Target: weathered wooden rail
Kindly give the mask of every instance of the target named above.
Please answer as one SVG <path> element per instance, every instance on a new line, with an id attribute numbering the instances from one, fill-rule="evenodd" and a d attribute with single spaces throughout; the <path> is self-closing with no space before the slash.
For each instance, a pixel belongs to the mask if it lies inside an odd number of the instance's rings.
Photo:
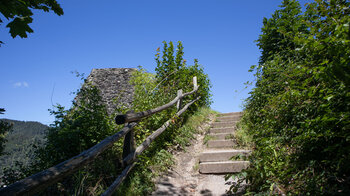
<path id="1" fill-rule="evenodd" d="M 87 150 L 72 158 L 31 176 L 16 182 L 4 188 L 0 189 L 0 196 L 23 195 L 33 195 L 43 190 L 47 187 L 55 183 L 93 161 L 99 155 L 110 147 L 116 142 L 124 136 L 123 159 L 124 170 L 106 191 L 102 195 L 106 196 L 113 194 L 134 166 L 139 155 L 150 146 L 151 142 L 159 136 L 171 124 L 172 119 L 168 120 L 158 129 L 145 139 L 142 144 L 135 149 L 134 146 L 134 137 L 133 129 L 142 118 L 149 116 L 164 110 L 176 104 L 178 110 L 175 116 L 179 116 L 187 110 L 189 106 L 193 104 L 196 101 L 200 99 L 200 96 L 189 102 L 181 109 L 183 98 L 194 93 L 198 90 L 197 79 L 195 76 L 193 79 L 193 91 L 182 94 L 182 90 L 178 90 L 177 96 L 173 100 L 166 104 L 157 108 L 137 113 L 129 112 L 127 114 L 119 115 L 115 119 L 117 124 L 126 124 L 120 131 L 113 135 L 106 138 L 99 143 Z"/>

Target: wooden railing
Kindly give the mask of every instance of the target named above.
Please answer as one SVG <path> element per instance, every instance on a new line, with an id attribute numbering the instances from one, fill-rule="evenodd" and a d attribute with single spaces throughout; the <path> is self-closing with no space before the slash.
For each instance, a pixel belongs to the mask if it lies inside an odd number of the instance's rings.
<path id="1" fill-rule="evenodd" d="M 13 195 L 32 195 L 43 190 L 47 187 L 55 183 L 86 165 L 95 159 L 103 152 L 112 146 L 116 142 L 124 136 L 123 159 L 124 170 L 106 191 L 102 194 L 103 196 L 112 195 L 134 166 L 137 160 L 137 158 L 144 150 L 148 148 L 152 141 L 160 135 L 171 124 L 172 119 L 168 120 L 158 129 L 145 139 L 142 144 L 135 149 L 134 146 L 134 137 L 133 129 L 142 118 L 149 116 L 166 109 L 176 104 L 178 110 L 175 116 L 179 116 L 187 110 L 189 106 L 193 104 L 196 101 L 200 99 L 200 96 L 189 102 L 181 109 L 183 97 L 193 94 L 198 90 L 197 79 L 195 76 L 193 79 L 193 91 L 182 94 L 182 90 L 178 90 L 177 97 L 165 105 L 149 110 L 137 113 L 129 112 L 127 114 L 117 115 L 115 119 L 117 124 L 126 124 L 120 131 L 113 135 L 106 138 L 99 143 L 87 150 L 72 158 L 31 176 L 14 183 L 4 188 L 0 189 L 0 196 L 4 195 L 8 196 Z"/>

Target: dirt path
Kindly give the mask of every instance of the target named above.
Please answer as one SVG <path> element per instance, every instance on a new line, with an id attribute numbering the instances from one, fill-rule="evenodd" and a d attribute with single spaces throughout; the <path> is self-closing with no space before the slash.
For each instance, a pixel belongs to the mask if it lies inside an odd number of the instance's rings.
<path id="1" fill-rule="evenodd" d="M 176 164 L 173 168 L 169 169 L 168 173 L 161 178 L 157 180 L 156 185 L 156 191 L 152 193 L 153 196 L 162 195 L 176 195 L 207 196 L 225 195 L 227 189 L 228 191 L 230 184 L 225 184 L 224 175 L 208 175 L 200 174 L 198 170 L 199 166 L 199 155 L 205 147 L 203 144 L 204 132 L 209 129 L 210 125 L 215 119 L 215 115 L 211 115 L 208 122 L 200 127 L 202 134 L 195 135 L 196 139 L 192 141 L 192 145 L 187 148 L 185 152 L 183 151 L 175 155 Z"/>

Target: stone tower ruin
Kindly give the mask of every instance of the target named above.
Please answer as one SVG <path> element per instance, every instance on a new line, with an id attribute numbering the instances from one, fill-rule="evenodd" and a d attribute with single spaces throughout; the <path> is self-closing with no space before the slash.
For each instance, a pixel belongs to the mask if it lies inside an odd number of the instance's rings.
<path id="1" fill-rule="evenodd" d="M 108 114 L 111 115 L 115 110 L 118 104 L 122 104 L 126 106 L 126 107 L 130 107 L 132 103 L 134 90 L 132 85 L 128 83 L 132 75 L 132 72 L 138 70 L 135 68 L 106 68 L 104 69 L 92 69 L 91 73 L 87 78 L 87 82 L 92 82 L 90 83 L 94 85 L 100 90 L 102 98 L 103 103 L 106 105 Z"/>

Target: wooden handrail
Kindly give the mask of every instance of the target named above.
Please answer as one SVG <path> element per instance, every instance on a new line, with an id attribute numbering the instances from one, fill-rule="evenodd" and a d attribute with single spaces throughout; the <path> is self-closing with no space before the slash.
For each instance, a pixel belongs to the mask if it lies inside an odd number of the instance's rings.
<path id="1" fill-rule="evenodd" d="M 141 145 L 137 147 L 134 154 L 136 155 L 134 156 L 139 156 L 143 151 L 149 147 L 149 146 L 153 141 L 155 139 L 162 133 L 163 133 L 168 126 L 169 126 L 173 119 L 170 119 L 167 121 L 158 129 L 145 139 L 145 140 Z M 187 104 L 179 111 L 176 113 L 175 117 L 177 117 L 179 116 L 188 109 L 189 106 L 193 104 L 193 103 L 201 98 L 200 96 L 198 97 Z"/>
<path id="2" fill-rule="evenodd" d="M 125 114 L 117 115 L 115 119 L 115 122 L 118 124 L 123 124 L 125 123 L 138 121 L 145 117 L 146 117 L 164 110 L 167 109 L 176 103 L 184 97 L 190 95 L 194 93 L 198 90 L 199 86 L 197 84 L 197 78 L 195 77 L 193 77 L 193 81 L 194 87 L 192 91 L 185 93 L 184 93 L 181 95 L 176 95 L 178 96 L 168 103 L 158 107 L 154 109 L 152 109 L 145 111 L 134 113 Z"/>
<path id="3" fill-rule="evenodd" d="M 137 147 L 134 153 L 130 153 L 123 161 L 126 166 L 134 161 L 135 161 L 136 157 L 140 155 L 150 144 L 153 140 L 161 134 L 170 124 L 172 120 L 173 119 L 170 119 L 164 123 L 160 128 L 155 131 L 149 136 L 147 137 L 141 145 Z M 177 112 L 175 116 L 179 116 L 188 109 L 188 107 L 201 98 L 200 96 L 198 97 L 187 104 L 179 111 Z"/>
<path id="4" fill-rule="evenodd" d="M 11 195 L 32 195 L 51 185 L 70 174 L 82 167 L 86 165 L 97 157 L 97 156 L 110 147 L 117 141 L 130 131 L 138 123 L 130 123 L 117 133 L 113 135 L 108 137 L 102 141 L 91 148 L 72 158 L 56 165 L 50 168 L 26 178 L 12 184 L 7 187 L 0 189 L 0 195 L 8 196 Z"/>
<path id="5" fill-rule="evenodd" d="M 101 196 L 111 196 L 116 190 L 120 185 L 126 177 L 127 175 L 135 165 L 137 163 L 135 162 L 127 166 L 117 178 L 112 184 Z"/>
<path id="6" fill-rule="evenodd" d="M 172 120 L 173 119 L 170 119 L 167 121 L 159 128 L 149 136 L 147 137 L 143 143 L 136 148 L 135 152 L 131 153 L 123 160 L 124 164 L 128 165 L 113 183 L 101 196 L 109 196 L 113 194 L 114 192 L 119 186 L 123 180 L 127 176 L 131 169 L 134 165 L 137 160 L 137 158 L 144 150 L 148 148 L 153 141 L 162 133 L 166 130 L 167 127 L 171 124 Z M 175 117 L 179 116 L 187 110 L 189 106 L 193 104 L 193 103 L 201 98 L 200 96 L 198 97 L 187 104 L 180 110 L 175 114 Z"/>
<path id="7" fill-rule="evenodd" d="M 115 134 L 106 138 L 102 141 L 89 149 L 72 158 L 31 176 L 14 183 L 4 188 L 0 189 L 0 196 L 5 195 L 32 195 L 55 183 L 94 160 L 100 154 L 110 147 L 117 141 L 124 136 L 129 136 L 124 138 L 124 149 L 123 162 L 126 167 L 118 177 L 103 195 L 112 195 L 114 192 L 125 178 L 129 172 L 134 166 L 137 160 L 137 156 L 141 154 L 144 150 L 148 148 L 152 141 L 160 135 L 171 123 L 172 118 L 165 122 L 162 126 L 149 136 L 146 139 L 142 144 L 135 149 L 132 148 L 133 138 L 133 133 L 132 129 L 138 124 L 134 121 L 138 121 L 143 118 L 166 109 L 177 103 L 178 112 L 174 116 L 179 116 L 188 109 L 188 107 L 196 101 L 200 99 L 200 96 L 188 103 L 181 109 L 183 97 L 195 93 L 198 89 L 197 78 L 193 76 L 193 84 L 194 88 L 191 92 L 183 93 L 179 90 L 176 98 L 164 105 L 147 111 L 135 113 L 129 113 L 122 115 L 117 115 L 116 120 L 117 124 L 127 123 L 122 130 Z"/>

